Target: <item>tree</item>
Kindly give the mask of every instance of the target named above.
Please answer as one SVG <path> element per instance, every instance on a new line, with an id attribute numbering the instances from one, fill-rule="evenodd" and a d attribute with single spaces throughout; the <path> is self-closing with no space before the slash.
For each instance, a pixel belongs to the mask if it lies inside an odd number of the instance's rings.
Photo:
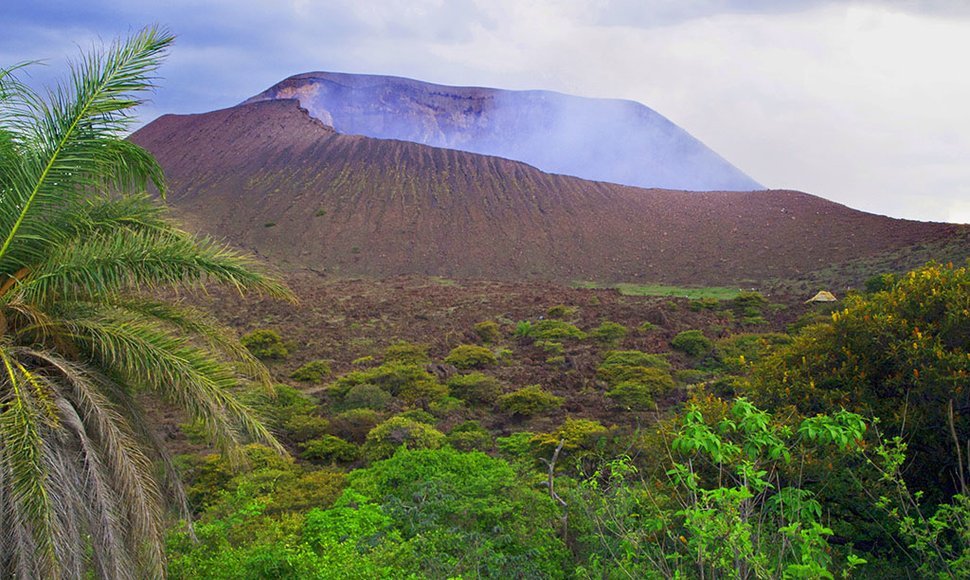
<path id="1" fill-rule="evenodd" d="M 126 39 L 88 53 L 72 63 L 70 81 L 41 96 L 16 78 L 25 64 L 0 70 L 0 529 L 0 575 L 7 577 L 78 577 L 91 568 L 101 577 L 157 577 L 164 574 L 161 516 L 162 483 L 154 474 L 153 461 L 165 457 L 145 420 L 139 401 L 144 392 L 176 404 L 204 426 L 215 444 L 230 452 L 243 434 L 279 448 L 274 438 L 230 392 L 244 379 L 270 386 L 267 370 L 229 332 L 204 313 L 173 300 L 159 299 L 165 290 L 185 290 L 216 282 L 275 297 L 291 297 L 285 285 L 256 270 L 248 258 L 206 238 L 197 238 L 177 228 L 161 205 L 143 192 L 151 182 L 164 194 L 163 171 L 148 152 L 121 137 L 142 94 L 153 87 L 153 75 L 174 38 L 164 29 L 147 28 Z"/>

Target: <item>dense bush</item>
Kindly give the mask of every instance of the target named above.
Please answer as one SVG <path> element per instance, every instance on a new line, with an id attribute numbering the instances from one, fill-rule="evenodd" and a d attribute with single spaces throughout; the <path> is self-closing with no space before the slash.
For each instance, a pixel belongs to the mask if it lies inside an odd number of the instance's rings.
<path id="1" fill-rule="evenodd" d="M 564 399 L 544 390 L 538 385 L 531 385 L 501 396 L 498 400 L 500 408 L 504 411 L 513 414 L 527 417 L 545 413 L 558 408 L 562 405 Z"/>
<path id="2" fill-rule="evenodd" d="M 597 327 L 590 331 L 590 336 L 599 342 L 606 344 L 615 344 L 621 341 L 628 333 L 628 329 L 623 325 L 610 321 L 604 321 Z"/>
<path id="3" fill-rule="evenodd" d="M 454 366 L 460 369 L 471 369 L 480 368 L 496 364 L 497 360 L 493 352 L 488 348 L 477 345 L 460 345 L 451 350 L 449 354 L 445 357 L 445 362 Z"/>
<path id="4" fill-rule="evenodd" d="M 645 353 L 640 351 L 630 350 L 628 351 L 611 351 L 606 354 L 603 361 L 597 368 L 597 375 L 611 385 L 622 381 L 635 379 L 643 374 L 641 369 L 657 369 L 667 371 L 672 367 L 663 355 Z"/>
<path id="5" fill-rule="evenodd" d="M 655 369 L 645 369 L 653 372 L 657 374 L 652 382 L 641 380 L 628 380 L 617 383 L 607 392 L 607 396 L 623 407 L 636 411 L 655 409 L 654 397 L 656 394 L 670 390 L 675 385 L 669 373 Z"/>
<path id="6" fill-rule="evenodd" d="M 371 409 L 359 408 L 350 410 L 337 414 L 331 418 L 331 425 L 334 433 L 341 436 L 345 439 L 359 443 L 363 443 L 367 435 L 377 424 L 381 422 L 383 416 L 378 412 Z"/>
<path id="7" fill-rule="evenodd" d="M 494 403 L 502 391 L 502 385 L 499 380 L 491 376 L 478 372 L 473 372 L 466 375 L 455 375 L 447 382 L 451 395 L 472 403 L 487 404 Z"/>
<path id="8" fill-rule="evenodd" d="M 777 348 L 791 343 L 792 339 L 788 335 L 776 333 L 765 333 L 763 334 L 739 334 L 718 340 L 715 344 L 715 355 L 718 367 L 730 373 L 741 374 L 747 373 L 753 364 L 760 362 L 763 358 Z"/>
<path id="9" fill-rule="evenodd" d="M 366 458 L 372 461 L 389 457 L 401 446 L 406 446 L 410 449 L 437 449 L 445 443 L 445 436 L 428 424 L 404 417 L 396 416 L 375 426 L 367 435 L 363 448 L 363 453 Z"/>
<path id="10" fill-rule="evenodd" d="M 290 378 L 303 382 L 318 383 L 331 374 L 331 368 L 329 362 L 322 360 L 314 360 L 303 365 L 294 371 L 290 376 Z"/>
<path id="11" fill-rule="evenodd" d="M 530 325 L 527 331 L 527 335 L 535 340 L 559 341 L 568 340 L 581 340 L 585 339 L 587 335 L 577 327 L 567 322 L 551 319 L 542 320 Z"/>
<path id="12" fill-rule="evenodd" d="M 387 347 L 384 353 L 383 359 L 385 363 L 390 362 L 394 362 L 418 366 L 428 365 L 431 361 L 428 353 L 429 347 L 424 344 L 417 344 L 404 341 L 399 341 Z"/>
<path id="13" fill-rule="evenodd" d="M 560 304 L 551 307 L 547 310 L 546 314 L 548 318 L 557 319 L 568 319 L 574 317 L 578 310 L 576 307 L 572 307 Z"/>
<path id="14" fill-rule="evenodd" d="M 288 439 L 295 442 L 300 442 L 319 437 L 327 433 L 330 428 L 330 424 L 328 420 L 320 416 L 304 414 L 297 414 L 287 418 L 284 424 L 284 431 Z"/>
<path id="15" fill-rule="evenodd" d="M 453 428 L 447 435 L 447 442 L 453 447 L 461 451 L 490 451 L 494 445 L 492 437 L 489 432 L 482 427 L 477 421 L 466 421 Z"/>
<path id="16" fill-rule="evenodd" d="M 498 323 L 494 321 L 485 321 L 475 324 L 474 329 L 476 334 L 483 343 L 489 344 L 497 342 L 501 337 L 501 332 Z"/>
<path id="17" fill-rule="evenodd" d="M 280 334 L 273 330 L 267 329 L 258 329 L 242 336 L 240 342 L 255 356 L 261 359 L 284 359 L 289 356 L 289 352 Z"/>
<path id="18" fill-rule="evenodd" d="M 970 268 L 929 264 L 901 277 L 890 289 L 870 295 L 850 295 L 826 323 L 804 328 L 789 346 L 783 347 L 755 369 L 751 394 L 761 404 L 773 409 L 793 404 L 803 414 L 810 415 L 843 406 L 880 417 L 885 433 L 903 433 L 914 452 L 907 470 L 910 482 L 921 490 L 954 493 L 958 458 L 954 450 L 950 423 L 958 441 L 970 440 L 970 415 L 959 410 L 970 408 L 970 357 L 967 353 L 970 342 Z"/>
<path id="19" fill-rule="evenodd" d="M 353 409 L 360 408 L 364 409 L 385 410 L 388 406 L 393 398 L 391 394 L 376 385 L 366 383 L 352 386 L 343 397 L 341 407 L 348 409 Z"/>
<path id="20" fill-rule="evenodd" d="M 567 418 L 556 430 L 550 433 L 538 433 L 530 441 L 540 447 L 540 453 L 548 454 L 562 442 L 564 450 L 574 450 L 582 448 L 590 448 L 609 433 L 608 429 L 597 421 L 579 418 Z"/>
<path id="21" fill-rule="evenodd" d="M 373 368 L 353 371 L 342 376 L 328 386 L 328 391 L 340 400 L 346 402 L 345 397 L 353 387 L 365 384 L 375 385 L 410 404 L 425 405 L 448 394 L 447 387 L 439 383 L 436 378 L 423 367 L 410 363 L 392 361 Z"/>
<path id="22" fill-rule="evenodd" d="M 798 465 L 807 457 L 833 451 L 843 456 L 858 457 L 862 449 L 859 443 L 866 431 L 862 417 L 846 412 L 804 420 L 796 430 L 775 422 L 771 416 L 742 399 L 714 418 L 704 417 L 698 407 L 689 408 L 671 434 L 670 460 L 660 478 L 644 481 L 628 456 L 607 463 L 574 490 L 567 502 L 585 516 L 573 525 L 579 544 L 591 552 L 582 575 L 587 577 L 830 578 L 842 569 L 848 574 L 866 561 L 845 550 L 835 552 L 827 540 L 834 534 L 823 517 L 823 507 L 811 491 L 785 478 L 790 464 Z"/>
<path id="23" fill-rule="evenodd" d="M 320 438 L 307 441 L 301 445 L 302 449 L 301 457 L 310 460 L 315 460 L 332 463 L 347 463 L 352 462 L 358 459 L 360 455 L 360 450 L 356 445 L 332 435 L 327 435 Z"/>
<path id="24" fill-rule="evenodd" d="M 559 513 L 549 496 L 521 481 L 507 463 L 478 452 L 464 453 L 445 448 L 440 450 L 400 451 L 391 458 L 350 474 L 347 495 L 358 494 L 354 501 L 360 505 L 363 496 L 381 502 L 382 513 L 389 514 L 393 523 L 392 530 L 414 546 L 416 572 L 422 577 L 445 578 L 465 577 L 514 578 L 560 578 L 565 576 L 569 563 L 568 552 L 555 531 Z"/>
<path id="25" fill-rule="evenodd" d="M 709 353 L 713 347 L 713 343 L 699 330 L 689 330 L 678 333 L 671 341 L 671 346 L 675 349 L 683 352 L 693 357 L 700 357 Z"/>

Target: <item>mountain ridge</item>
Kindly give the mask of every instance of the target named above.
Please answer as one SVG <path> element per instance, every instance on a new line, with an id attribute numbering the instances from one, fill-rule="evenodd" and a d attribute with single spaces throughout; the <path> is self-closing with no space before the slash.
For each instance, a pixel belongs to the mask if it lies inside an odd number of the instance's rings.
<path id="1" fill-rule="evenodd" d="M 745 192 L 687 192 L 637 188 L 546 173 L 520 162 L 406 142 L 340 134 L 314 118 L 294 100 L 262 101 L 198 115 L 165 115 L 134 134 L 131 139 L 153 153 L 166 171 L 170 202 L 191 227 L 256 252 L 278 264 L 342 275 L 428 274 L 452 277 L 570 281 L 736 284 L 797 275 L 826 266 L 948 236 L 959 230 L 958 226 L 900 220 L 864 213 L 804 193 L 780 190 Z"/>
<path id="2" fill-rule="evenodd" d="M 546 90 L 509 90 L 441 85 L 402 77 L 317 71 L 293 75 L 243 102 L 296 98 L 309 113 L 342 133 L 402 140 L 522 161 L 547 172 L 635 186 L 695 190 L 748 190 L 764 188 L 706 145 L 651 108 L 631 100 L 586 98 Z"/>

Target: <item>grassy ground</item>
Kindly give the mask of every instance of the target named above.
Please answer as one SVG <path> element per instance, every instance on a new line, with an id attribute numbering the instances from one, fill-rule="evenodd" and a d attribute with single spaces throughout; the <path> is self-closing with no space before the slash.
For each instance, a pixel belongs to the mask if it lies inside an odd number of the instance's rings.
<path id="1" fill-rule="evenodd" d="M 606 286 L 586 282 L 575 283 L 574 287 L 591 289 L 600 288 L 615 288 L 623 296 L 651 296 L 672 297 L 693 299 L 710 298 L 721 300 L 729 300 L 742 294 L 740 289 L 724 287 L 684 287 L 660 285 L 647 285 L 627 283 L 622 283 Z"/>

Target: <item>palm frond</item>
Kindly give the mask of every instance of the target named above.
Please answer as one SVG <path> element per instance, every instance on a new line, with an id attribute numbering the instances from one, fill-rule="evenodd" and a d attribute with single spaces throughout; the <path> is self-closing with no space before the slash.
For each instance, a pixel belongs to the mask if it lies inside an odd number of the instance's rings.
<path id="1" fill-rule="evenodd" d="M 235 398 L 229 390 L 239 385 L 239 378 L 230 366 L 217 360 L 205 351 L 190 344 L 186 337 L 166 333 L 153 324 L 131 317 L 123 317 L 116 313 L 94 310 L 86 312 L 79 310 L 64 318 L 64 324 L 75 341 L 103 368 L 124 378 L 124 383 L 150 390 L 173 402 L 203 424 L 217 446 L 226 453 L 237 454 L 235 445 L 242 439 L 239 429 L 249 438 L 264 443 L 285 454 L 281 445 L 256 417 L 254 412 Z"/>
<path id="2" fill-rule="evenodd" d="M 253 291 L 275 297 L 292 299 L 293 295 L 286 287 L 274 279 L 259 272 L 251 258 L 206 239 L 199 239 L 179 230 L 160 232 L 133 231 L 123 228 L 76 238 L 55 248 L 41 266 L 19 285 L 18 292 L 23 300 L 40 303 L 86 296 L 109 296 L 132 290 L 154 290 L 165 287 L 193 288 L 204 282 L 215 282 L 231 285 L 241 292 Z"/>
<path id="3" fill-rule="evenodd" d="M 111 145 L 130 122 L 129 111 L 142 102 L 135 94 L 153 87 L 153 75 L 173 37 L 159 28 L 147 28 L 125 42 L 117 42 L 107 51 L 92 51 L 72 65 L 72 81 L 68 88 L 61 87 L 49 94 L 49 102 L 27 102 L 36 121 L 29 133 L 17 135 L 26 146 L 19 151 L 20 171 L 12 174 L 15 180 L 6 187 L 2 204 L 15 211 L 0 211 L 0 271 L 9 272 L 36 262 L 36 243 L 13 244 L 15 239 L 44 240 L 51 231 L 44 219 L 45 212 L 104 184 L 107 175 L 109 181 L 149 180 L 162 175 L 156 163 L 149 155 L 122 155 L 119 147 Z M 15 130 L 24 131 L 25 126 L 14 123 Z M 164 191 L 164 184 L 160 181 L 155 185 Z"/>
<path id="4" fill-rule="evenodd" d="M 11 534 L 11 543 L 22 548 L 29 548 L 33 551 L 17 554 L 17 569 L 23 571 L 35 565 L 53 574 L 57 572 L 57 564 L 54 549 L 55 538 L 52 506 L 47 483 L 48 479 L 44 463 L 44 441 L 41 435 L 45 422 L 49 419 L 32 398 L 35 390 L 31 380 L 20 372 L 16 359 L 10 356 L 6 346 L 0 346 L 0 385 L 3 407 L 0 417 L 0 439 L 2 446 L 3 482 L 7 498 L 8 524 L 0 533 Z"/>
<path id="5" fill-rule="evenodd" d="M 232 362 L 238 363 L 238 368 L 245 376 L 258 382 L 268 389 L 272 390 L 272 379 L 266 366 L 261 362 L 245 347 L 240 343 L 234 331 L 220 324 L 210 315 L 198 309 L 182 304 L 176 304 L 138 297 L 133 297 L 109 301 L 105 301 L 105 305 L 121 309 L 131 315 L 141 317 L 147 324 L 155 321 L 169 325 L 186 336 L 197 336 L 211 349 L 223 354 Z"/>

